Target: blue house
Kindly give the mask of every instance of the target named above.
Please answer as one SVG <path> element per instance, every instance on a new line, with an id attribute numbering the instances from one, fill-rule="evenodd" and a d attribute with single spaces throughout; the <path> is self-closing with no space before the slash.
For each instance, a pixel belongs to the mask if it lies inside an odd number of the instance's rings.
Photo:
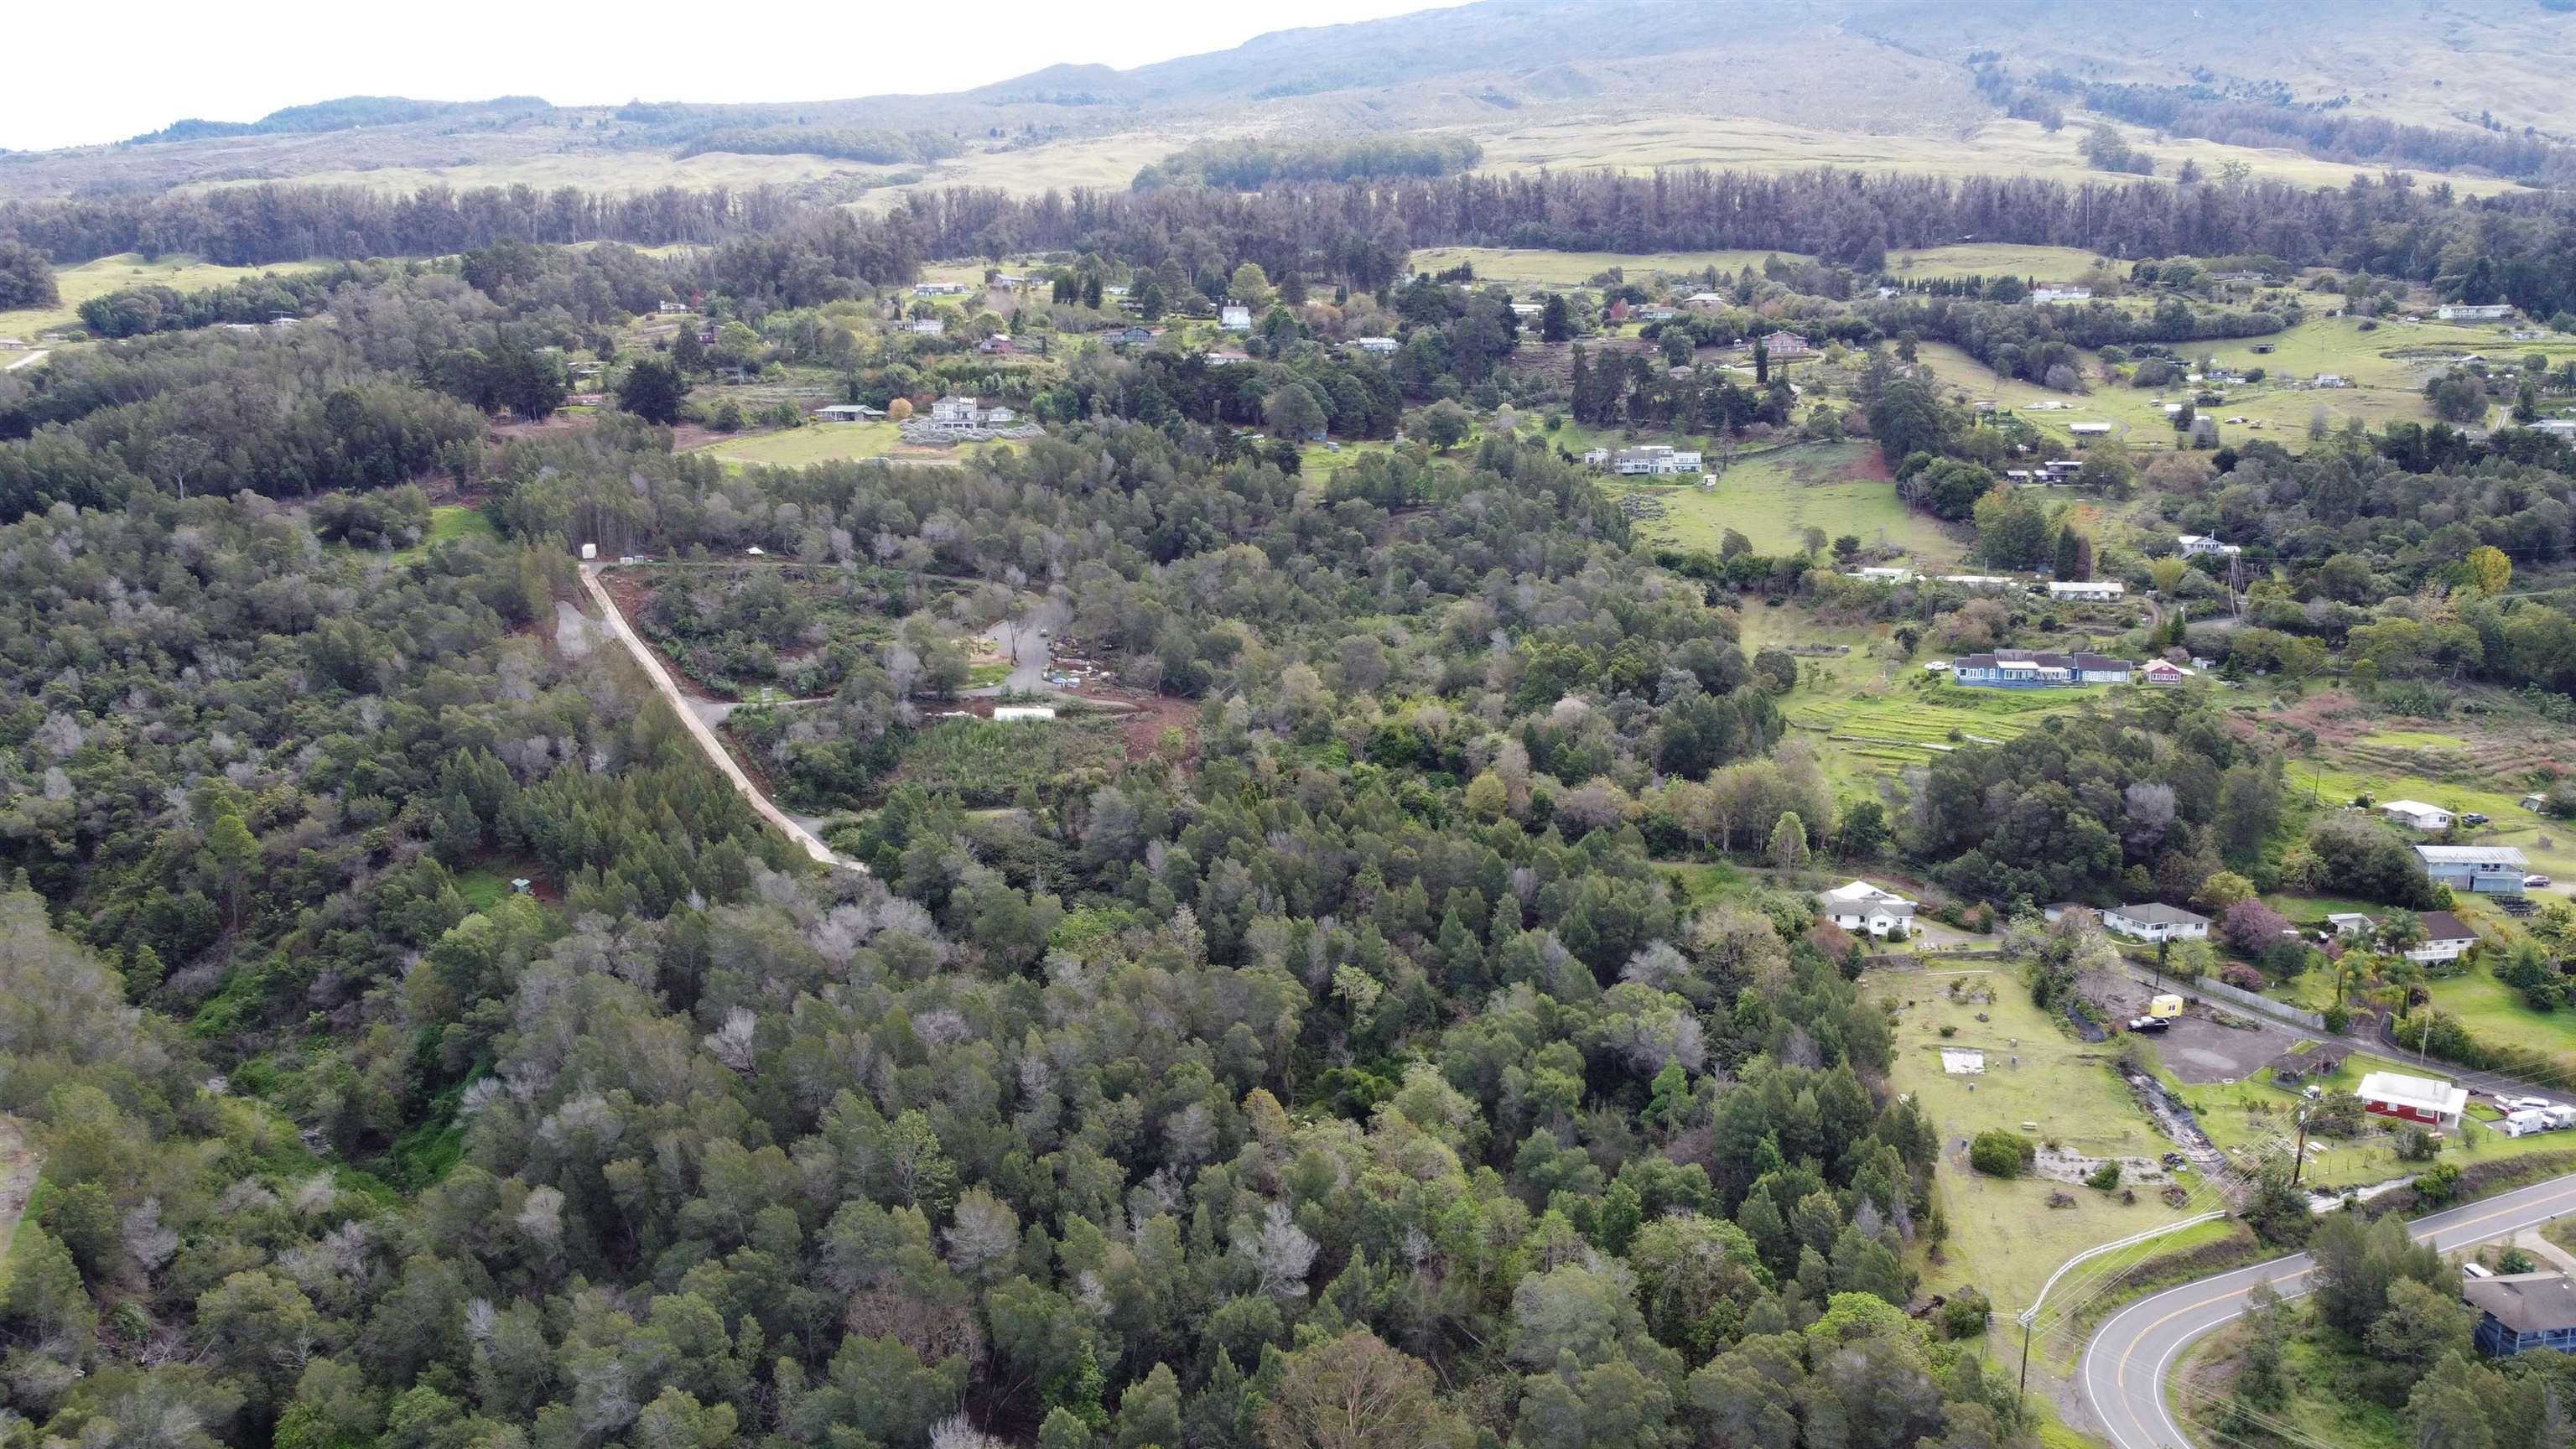
<path id="1" fill-rule="evenodd" d="M 2517 848 L 2506 846 L 2461 846 L 2417 845 L 2414 849 L 2432 880 L 2458 891 L 2488 894 L 2517 895 L 2524 893 L 2523 882 L 2528 863 L 2526 855 Z"/>
<path id="2" fill-rule="evenodd" d="M 2006 651 L 1963 656 L 1953 664 L 1953 680 L 1962 686 L 2001 688 L 2073 687 L 2089 684 L 2128 684 L 2136 667 L 2129 661 L 2088 652 Z"/>
<path id="3" fill-rule="evenodd" d="M 2576 1352 L 2576 1287 L 2563 1272 L 2546 1271 L 2468 1279 L 2463 1286 L 2463 1299 L 2482 1314 L 2473 1335 L 2477 1348 L 2491 1357 L 2507 1357 L 2534 1350 Z"/>

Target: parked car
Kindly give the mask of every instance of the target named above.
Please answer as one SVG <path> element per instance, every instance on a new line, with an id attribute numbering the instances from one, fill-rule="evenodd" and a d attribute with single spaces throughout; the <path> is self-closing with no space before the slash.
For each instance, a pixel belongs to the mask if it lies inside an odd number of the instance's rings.
<path id="1" fill-rule="evenodd" d="M 2487 814 L 2476 812 L 2464 812 L 2459 818 L 2462 824 L 2470 826 L 2482 826 L 2490 823 L 2491 817 Z"/>
<path id="2" fill-rule="evenodd" d="M 2545 888 L 2552 884 L 2552 879 L 2547 875 L 2534 873 L 2523 876 L 2522 884 L 2526 889 Z"/>

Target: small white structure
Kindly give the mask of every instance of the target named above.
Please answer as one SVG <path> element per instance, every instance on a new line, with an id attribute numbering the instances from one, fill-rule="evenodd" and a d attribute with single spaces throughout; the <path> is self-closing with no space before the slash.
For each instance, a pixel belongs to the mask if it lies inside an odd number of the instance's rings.
<path id="1" fill-rule="evenodd" d="M 2152 942 L 2208 938 L 2210 919 L 2189 911 L 2159 903 L 2138 904 L 2106 909 L 2102 917 L 2106 929 L 2135 938 Z"/>
<path id="2" fill-rule="evenodd" d="M 906 323 L 903 330 L 914 335 L 932 337 L 944 337 L 945 327 L 945 320 L 934 318 L 912 320 Z"/>
<path id="3" fill-rule="evenodd" d="M 2383 802 L 2380 808 L 2384 816 L 2392 823 L 2424 831 L 2438 831 L 2450 828 L 2455 818 L 2454 813 L 2435 805 L 2408 799 Z"/>
<path id="4" fill-rule="evenodd" d="M 2088 421 L 2068 423 L 2067 429 L 2070 434 L 2080 438 L 2107 436 L 2113 431 L 2113 425 L 2107 422 Z"/>
<path id="5" fill-rule="evenodd" d="M 998 722 L 1027 721 L 1052 721 L 1056 716 L 1055 708 L 1043 706 L 996 706 L 992 717 Z"/>
<path id="6" fill-rule="evenodd" d="M 1899 566 L 1864 566 L 1853 570 L 1851 576 L 1863 580 L 1893 583 L 1902 583 L 1912 581 L 1916 576 L 1913 570 Z"/>
<path id="7" fill-rule="evenodd" d="M 2093 294 L 2089 287 L 2052 285 L 2035 288 L 2029 294 L 2030 302 L 2037 305 L 2046 305 L 2090 301 Z"/>
<path id="8" fill-rule="evenodd" d="M 2334 935 L 2345 938 L 2360 937 L 2375 929 L 2376 921 L 2366 914 L 2354 912 L 2329 913 L 2326 918 L 2327 925 Z"/>
<path id="9" fill-rule="evenodd" d="M 931 421 L 939 423 L 974 425 L 981 410 L 978 402 L 975 398 L 950 395 L 934 400 L 931 410 Z"/>
<path id="10" fill-rule="evenodd" d="M 1353 341 L 1352 346 L 1362 352 L 1377 355 L 1391 355 L 1400 350 L 1400 343 L 1394 337 L 1363 337 Z"/>
<path id="11" fill-rule="evenodd" d="M 881 419 L 887 416 L 883 410 L 860 404 L 846 403 L 830 405 L 817 409 L 814 415 L 820 422 L 835 423 L 855 423 Z"/>
<path id="12" fill-rule="evenodd" d="M 2142 684 L 2160 686 L 2177 686 L 2196 676 L 2194 671 L 2164 660 L 2149 660 L 2139 669 L 2139 679 Z"/>
<path id="13" fill-rule="evenodd" d="M 1247 333 L 1252 330 L 1252 321 L 1249 307 L 1237 304 L 1228 304 L 1221 308 L 1219 316 L 1220 325 L 1224 330 L 1240 333 Z"/>
<path id="14" fill-rule="evenodd" d="M 2356 1092 L 2370 1113 L 2447 1130 L 2457 1130 L 2468 1100 L 2468 1092 L 2445 1081 L 2391 1072 L 2374 1072 L 2365 1076 Z"/>
<path id="15" fill-rule="evenodd" d="M 2511 316 L 2514 309 L 2508 304 L 2455 304 L 2442 304 L 2437 310 L 2437 318 L 2444 321 L 2475 321 L 2500 320 Z"/>
<path id="16" fill-rule="evenodd" d="M 957 282 L 923 282 L 915 285 L 912 289 L 915 295 L 926 297 L 964 295 L 969 289 L 965 283 Z"/>
<path id="17" fill-rule="evenodd" d="M 2225 543 L 2213 537 L 2194 534 L 2182 534 L 2178 540 L 2182 557 L 2194 558 L 2206 555 L 2232 557 L 2242 554 L 2241 546 Z"/>
<path id="18" fill-rule="evenodd" d="M 596 559 L 598 555 L 598 549 L 596 543 L 585 542 L 580 547 L 580 558 L 585 561 L 591 561 Z"/>
<path id="19" fill-rule="evenodd" d="M 1908 927 L 1917 909 L 1915 902 L 1864 881 L 1854 880 L 1821 895 L 1828 919 L 1843 929 L 1864 931 L 1873 936 L 1884 937 L 1899 929 Z"/>
<path id="20" fill-rule="evenodd" d="M 2124 586 L 2117 581 L 2094 580 L 2090 581 L 2051 581 L 2045 586 L 2052 600 L 2113 601 L 2120 599 L 2124 593 Z"/>
<path id="21" fill-rule="evenodd" d="M 1984 1052 L 1976 1050 L 1955 1048 L 1940 1048 L 1944 1072 L 1951 1075 L 1969 1075 L 1982 1074 L 1984 1070 Z"/>
<path id="22" fill-rule="evenodd" d="M 684 302 L 666 300 L 656 303 L 656 310 L 658 315 L 674 315 L 687 313 L 691 308 Z"/>
<path id="23" fill-rule="evenodd" d="M 756 544 L 745 549 L 746 556 L 757 558 L 766 556 L 766 550 Z"/>

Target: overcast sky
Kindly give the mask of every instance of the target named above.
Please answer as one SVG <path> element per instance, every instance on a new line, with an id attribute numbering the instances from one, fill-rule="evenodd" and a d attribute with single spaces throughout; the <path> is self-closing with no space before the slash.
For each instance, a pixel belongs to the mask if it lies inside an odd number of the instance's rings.
<path id="1" fill-rule="evenodd" d="M 644 99 L 718 102 L 834 99 L 893 92 L 934 93 L 970 88 L 1061 62 L 1131 66 L 1235 45 L 1270 29 L 1345 22 L 1437 7 L 1457 0 L 1304 0 L 1291 10 L 1199 0 L 1109 0 L 1093 4 L 1008 0 L 949 6 L 791 0 L 735 5 L 639 0 L 452 0 L 428 6 L 290 0 L 247 6 L 152 0 L 105 20 L 86 6 L 29 0 L 7 22 L 15 64 L 0 91 L 0 148 L 37 149 L 123 139 L 185 117 L 248 121 L 285 106 L 362 93 L 452 100 L 527 93 L 567 106 Z"/>

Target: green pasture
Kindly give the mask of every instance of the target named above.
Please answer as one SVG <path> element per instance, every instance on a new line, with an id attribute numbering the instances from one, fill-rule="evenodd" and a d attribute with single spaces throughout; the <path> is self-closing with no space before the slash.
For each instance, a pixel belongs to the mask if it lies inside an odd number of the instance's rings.
<path id="1" fill-rule="evenodd" d="M 739 434 L 718 439 L 700 449 L 727 463 L 800 467 L 821 463 L 881 457 L 964 457 L 964 450 L 916 447 L 903 442 L 898 426 L 890 421 L 854 423 L 822 423 L 771 432 Z"/>
<path id="2" fill-rule="evenodd" d="M 41 332 L 81 326 L 76 308 L 84 301 L 130 287 L 161 284 L 183 293 L 200 290 L 267 273 L 293 273 L 314 270 L 320 264 L 283 264 L 267 267 L 232 267 L 201 262 L 182 255 L 167 255 L 152 261 L 132 252 L 54 269 L 61 301 L 58 307 L 0 311 L 0 336 L 16 337 L 34 346 Z"/>
<path id="3" fill-rule="evenodd" d="M 1678 276 L 1701 273 L 1713 266 L 1729 277 L 1749 265 L 1759 275 L 1766 258 L 1776 255 L 1785 260 L 1805 260 L 1803 254 L 1757 250 L 1728 250 L 1637 254 L 1480 247 L 1438 247 L 1413 250 L 1409 264 L 1414 272 L 1437 274 L 1465 262 L 1472 264 L 1477 279 L 1511 285 L 1571 288 L 1612 267 L 1620 267 L 1629 281 L 1644 281 L 1653 272 Z"/>
<path id="4" fill-rule="evenodd" d="M 1716 552 L 1729 528 L 1742 533 L 1758 552 L 1777 554 L 1803 550 L 1802 530 L 1812 525 L 1830 536 L 1857 535 L 1865 545 L 1898 548 L 1919 565 L 1947 567 L 1956 563 L 1965 548 L 1928 515 L 1909 510 L 1899 498 L 1869 444 L 1848 442 L 1801 445 L 1737 461 L 1706 488 L 1695 480 L 1654 481 L 1605 477 L 1605 486 L 1615 495 L 1632 494 L 1664 503 L 1665 517 L 1640 519 L 1636 532 L 1649 542 Z"/>
<path id="5" fill-rule="evenodd" d="M 2111 1047 L 2082 1043 L 2058 1020 L 2034 1007 L 2017 973 L 2003 972 L 1956 976 L 1904 973 L 1869 978 L 1871 993 L 1899 1003 L 1891 1087 L 1914 1095 L 1939 1132 L 1943 1160 L 1935 1184 L 1951 1231 L 1942 1262 L 1923 1265 L 1926 1293 L 1977 1286 L 2005 1313 L 2027 1305 L 2053 1270 L 2078 1251 L 2193 1215 L 2201 1206 L 2167 1207 L 2151 1186 L 2141 1187 L 2134 1205 L 2093 1189 L 2029 1178 L 2000 1181 L 1971 1171 L 1961 1143 L 1995 1127 L 2096 1156 L 2154 1156 L 2171 1149 L 2113 1070 Z M 1987 1067 L 1982 1075 L 1950 1076 L 1941 1069 L 1942 1046 L 1984 1050 Z M 1946 989 L 1955 979 L 1993 999 L 1952 999 Z M 2049 1207 L 2052 1192 L 2069 1193 L 2075 1207 Z"/>

